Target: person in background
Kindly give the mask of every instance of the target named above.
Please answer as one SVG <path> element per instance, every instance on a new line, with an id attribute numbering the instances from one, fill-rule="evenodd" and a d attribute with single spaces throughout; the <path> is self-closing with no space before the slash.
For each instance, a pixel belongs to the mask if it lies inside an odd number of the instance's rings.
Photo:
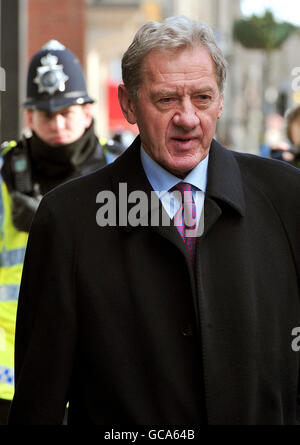
<path id="1" fill-rule="evenodd" d="M 291 152 L 294 157 L 291 162 L 295 167 L 300 168 L 300 105 L 290 111 L 287 115 L 286 119 L 287 123 L 287 136 L 289 140 L 292 145 Z"/>
<path id="2" fill-rule="evenodd" d="M 82 68 L 77 57 L 61 43 L 53 40 L 46 44 L 33 57 L 29 65 L 27 79 L 27 95 L 24 106 L 31 133 L 30 137 L 22 136 L 21 140 L 2 143 L 1 147 L 3 164 L 1 171 L 2 180 L 0 198 L 0 374 L 0 423 L 5 423 L 14 391 L 14 343 L 16 310 L 23 263 L 29 230 L 35 213 L 44 194 L 66 181 L 89 173 L 105 166 L 112 161 L 124 150 L 122 144 L 96 137 L 92 112 L 92 100 L 88 94 Z"/>
<path id="3" fill-rule="evenodd" d="M 137 124 L 140 134 L 122 156 L 106 168 L 57 188 L 43 198 L 33 223 L 25 259 L 18 308 L 16 335 L 16 388 L 8 424 L 60 424 L 68 402 L 68 424 L 131 425 L 205 425 L 296 424 L 299 420 L 299 386 L 300 364 L 296 341 L 300 331 L 300 172 L 287 164 L 226 149 L 215 140 L 216 125 L 222 114 L 226 62 L 210 27 L 183 17 L 171 17 L 160 23 L 150 21 L 141 27 L 122 59 L 123 82 L 119 87 L 119 101 L 124 114 L 130 124 Z M 168 194 L 177 196 L 170 206 L 166 205 Z"/>
<path id="4" fill-rule="evenodd" d="M 300 105 L 287 112 L 286 119 L 286 135 L 289 141 L 283 141 L 278 143 L 272 147 L 271 154 L 271 158 L 284 161 L 300 169 Z"/>

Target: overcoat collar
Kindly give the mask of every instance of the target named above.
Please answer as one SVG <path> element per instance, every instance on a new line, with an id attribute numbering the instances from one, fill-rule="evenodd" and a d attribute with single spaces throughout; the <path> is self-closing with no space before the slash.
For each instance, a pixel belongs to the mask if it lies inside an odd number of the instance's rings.
<path id="1" fill-rule="evenodd" d="M 237 162 L 232 152 L 229 150 L 221 146 L 218 142 L 213 139 L 210 150 L 210 155 L 208 169 L 207 197 L 213 198 L 230 206 L 242 216 L 245 216 L 245 204 L 241 173 Z"/>
<path id="2" fill-rule="evenodd" d="M 213 200 L 222 212 L 222 207 L 230 206 L 236 212 L 243 217 L 245 213 L 245 205 L 241 174 L 238 164 L 232 152 L 222 146 L 216 141 L 212 139 L 208 168 L 208 177 L 206 195 L 206 201 Z M 134 191 L 140 190 L 145 192 L 149 198 L 153 190 L 143 169 L 140 157 L 140 149 L 141 141 L 139 135 L 130 147 L 115 162 L 114 176 L 112 179 L 114 192 L 118 194 L 118 185 L 126 182 L 128 194 Z"/>
<path id="3" fill-rule="evenodd" d="M 204 211 L 204 236 L 209 232 L 224 211 L 230 208 L 236 216 L 241 217 L 245 215 L 245 203 L 242 179 L 239 166 L 233 153 L 229 150 L 223 147 L 213 139 L 211 146 L 208 168 L 207 190 L 206 191 Z"/>
<path id="4" fill-rule="evenodd" d="M 131 145 L 122 155 L 118 157 L 114 163 L 114 177 L 112 178 L 113 190 L 118 194 L 118 188 L 119 184 L 123 183 L 127 183 L 127 188 L 128 194 L 135 191 L 144 191 L 148 196 L 153 190 L 149 182 L 142 166 L 140 155 L 140 149 L 141 141 L 139 135 Z"/>

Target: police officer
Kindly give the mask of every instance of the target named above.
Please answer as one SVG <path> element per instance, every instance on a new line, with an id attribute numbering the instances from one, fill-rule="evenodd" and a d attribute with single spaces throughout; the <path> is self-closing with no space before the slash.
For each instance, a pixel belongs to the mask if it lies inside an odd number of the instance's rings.
<path id="1" fill-rule="evenodd" d="M 94 132 L 91 105 L 93 101 L 87 93 L 86 85 L 82 69 L 76 56 L 57 41 L 52 40 L 33 56 L 29 66 L 27 80 L 27 96 L 24 104 L 31 133 L 30 137 L 23 136 L 19 142 L 13 141 L 1 145 L 3 163 L 1 172 L 0 217 L 0 405 L 6 416 L 13 393 L 14 376 L 13 366 L 15 319 L 20 278 L 29 229 L 36 210 L 43 195 L 50 190 L 67 180 L 86 174 L 104 166 L 120 154 L 124 149 L 122 145 L 117 143 L 98 139 Z M 0 423 L 6 420 L 0 418 Z"/>

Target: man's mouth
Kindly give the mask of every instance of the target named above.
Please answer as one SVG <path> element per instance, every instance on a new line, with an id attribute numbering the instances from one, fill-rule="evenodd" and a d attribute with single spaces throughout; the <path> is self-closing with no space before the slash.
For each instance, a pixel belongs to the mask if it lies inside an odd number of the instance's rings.
<path id="1" fill-rule="evenodd" d="M 184 142 L 189 141 L 195 138 L 183 137 L 173 137 L 172 139 L 180 142 Z"/>
<path id="2" fill-rule="evenodd" d="M 198 138 L 194 137 L 182 136 L 174 136 L 176 137 L 171 137 L 170 139 L 173 144 L 179 148 L 184 149 L 184 148 L 188 149 L 193 147 L 198 141 Z"/>
<path id="3" fill-rule="evenodd" d="M 51 140 L 51 143 L 54 144 L 63 144 L 65 140 L 66 139 L 62 136 L 55 136 L 57 137 L 53 137 Z"/>

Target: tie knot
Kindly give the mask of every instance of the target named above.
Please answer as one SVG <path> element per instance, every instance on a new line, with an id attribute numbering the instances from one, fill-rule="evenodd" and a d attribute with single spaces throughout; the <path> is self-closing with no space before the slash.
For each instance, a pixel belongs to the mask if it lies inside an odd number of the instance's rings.
<path id="1" fill-rule="evenodd" d="M 177 190 L 180 191 L 181 194 L 184 195 L 184 192 L 192 192 L 192 185 L 188 183 L 184 182 L 180 182 L 174 186 L 173 190 Z"/>
<path id="2" fill-rule="evenodd" d="M 179 191 L 181 194 L 182 204 L 193 205 L 191 204 L 195 202 L 194 201 L 192 192 L 192 188 L 191 184 L 184 182 L 180 182 L 172 188 L 172 191 Z"/>
<path id="3" fill-rule="evenodd" d="M 180 207 L 175 217 L 176 225 L 183 225 L 189 228 L 195 227 L 196 219 L 196 209 L 194 200 L 192 192 L 192 187 L 189 183 L 181 182 L 174 186 L 172 190 L 174 192 L 180 192 L 181 196 L 181 202 Z"/>

